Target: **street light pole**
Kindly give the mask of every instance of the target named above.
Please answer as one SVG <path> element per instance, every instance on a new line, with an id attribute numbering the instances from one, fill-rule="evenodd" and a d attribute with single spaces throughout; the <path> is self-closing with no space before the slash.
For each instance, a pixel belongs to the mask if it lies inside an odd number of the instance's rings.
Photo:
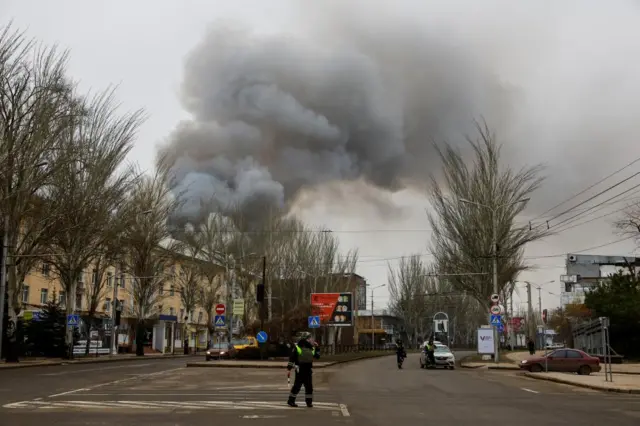
<path id="1" fill-rule="evenodd" d="M 383 287 L 387 284 L 383 284 L 378 286 L 371 288 L 371 329 L 372 345 L 372 349 L 375 350 L 375 330 L 374 309 L 374 290 Z"/>
<path id="2" fill-rule="evenodd" d="M 507 207 L 517 204 L 529 201 L 529 198 L 525 198 L 493 207 L 488 205 L 461 198 L 460 197 L 459 202 L 470 204 L 489 209 L 491 213 L 492 241 L 493 259 L 493 294 L 499 294 L 498 287 L 499 287 L 498 266 L 498 227 L 497 214 L 498 210 Z M 499 336 L 495 327 L 494 329 L 494 359 L 495 363 L 499 363 L 499 341 L 498 343 Z"/>

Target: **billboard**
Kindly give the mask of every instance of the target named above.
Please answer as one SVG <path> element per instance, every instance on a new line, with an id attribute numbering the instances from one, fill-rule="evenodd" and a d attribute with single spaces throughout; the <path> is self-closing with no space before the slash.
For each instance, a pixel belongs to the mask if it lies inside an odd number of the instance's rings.
<path id="1" fill-rule="evenodd" d="M 523 331 L 525 324 L 525 318 L 523 317 L 514 317 L 510 319 L 510 324 L 512 328 L 512 330 L 516 333 Z"/>
<path id="2" fill-rule="evenodd" d="M 311 293 L 311 314 L 314 316 L 319 316 L 321 325 L 326 326 L 352 326 L 353 322 L 353 293 Z"/>
<path id="3" fill-rule="evenodd" d="M 487 329 L 485 328 L 481 328 L 477 330 L 477 350 L 479 354 L 494 354 L 494 330 L 491 328 Z"/>

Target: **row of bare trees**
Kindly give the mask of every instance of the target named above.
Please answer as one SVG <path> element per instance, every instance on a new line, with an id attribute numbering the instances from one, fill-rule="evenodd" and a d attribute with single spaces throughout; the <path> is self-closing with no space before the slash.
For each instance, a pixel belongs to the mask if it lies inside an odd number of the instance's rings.
<path id="1" fill-rule="evenodd" d="M 511 283 L 515 282 L 519 273 L 530 268 L 523 257 L 525 245 L 549 235 L 547 228 L 517 225 L 515 219 L 525 208 L 530 197 L 542 183 L 539 166 L 514 170 L 500 164 L 500 147 L 486 124 L 477 124 L 478 138 L 468 138 L 469 151 L 473 154 L 469 159 L 459 150 L 448 144 L 438 150 L 442 165 L 442 174 L 432 176 L 429 194 L 431 207 L 427 218 L 433 231 L 430 246 L 432 257 L 427 265 L 415 256 L 402 260 L 397 268 L 390 268 L 389 275 L 392 308 L 405 319 L 411 330 L 417 335 L 425 334 L 425 319 L 433 310 L 449 308 L 454 314 L 457 321 L 456 332 L 466 333 L 455 338 L 468 342 L 477 325 L 485 323 L 493 287 L 493 259 L 497 257 L 498 292 L 505 299 L 512 294 Z"/>

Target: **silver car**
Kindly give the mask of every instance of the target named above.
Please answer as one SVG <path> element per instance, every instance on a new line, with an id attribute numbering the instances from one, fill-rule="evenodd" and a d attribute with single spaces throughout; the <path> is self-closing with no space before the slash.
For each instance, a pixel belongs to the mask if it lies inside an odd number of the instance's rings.
<path id="1" fill-rule="evenodd" d="M 435 344 L 434 356 L 436 363 L 436 367 L 443 367 L 446 369 L 455 369 L 455 356 L 449 348 L 445 345 L 439 344 Z M 423 349 L 420 356 L 420 368 L 427 368 L 427 355 Z"/>

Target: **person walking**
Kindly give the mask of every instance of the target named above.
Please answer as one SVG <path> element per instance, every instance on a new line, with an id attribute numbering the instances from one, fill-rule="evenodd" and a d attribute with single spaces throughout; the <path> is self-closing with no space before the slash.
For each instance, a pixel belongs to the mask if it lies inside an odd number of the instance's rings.
<path id="1" fill-rule="evenodd" d="M 289 359 L 287 370 L 291 371 L 295 366 L 296 372 L 294 383 L 291 389 L 287 404 L 292 407 L 298 407 L 295 401 L 297 396 L 304 384 L 305 391 L 305 402 L 308 407 L 313 407 L 313 393 L 312 372 L 313 360 L 320 358 L 320 353 L 316 343 L 311 341 L 311 334 L 307 332 L 303 332 L 300 339 L 294 346 Z"/>

